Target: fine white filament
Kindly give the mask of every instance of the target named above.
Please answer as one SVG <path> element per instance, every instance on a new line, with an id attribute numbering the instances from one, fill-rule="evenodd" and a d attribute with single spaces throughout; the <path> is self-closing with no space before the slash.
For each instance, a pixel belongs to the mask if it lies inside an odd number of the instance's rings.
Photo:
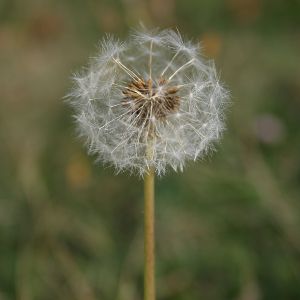
<path id="1" fill-rule="evenodd" d="M 108 35 L 101 41 L 98 55 L 92 59 L 86 71 L 74 76 L 74 87 L 68 96 L 75 111 L 75 116 L 80 135 L 85 138 L 89 152 L 98 155 L 99 160 L 113 165 L 117 171 L 129 170 L 143 176 L 151 166 L 158 175 L 164 174 L 168 166 L 176 171 L 182 170 L 187 160 L 195 160 L 201 157 L 213 148 L 213 142 L 218 140 L 224 128 L 223 119 L 223 110 L 228 98 L 228 93 L 220 83 L 213 62 L 206 62 L 200 54 L 199 46 L 188 41 L 184 41 L 179 33 L 172 30 L 154 31 L 134 31 L 126 42 L 121 42 Z M 129 100 L 124 106 L 124 91 L 128 91 L 130 82 L 149 82 L 156 87 L 156 94 L 147 97 L 140 90 L 135 91 L 137 97 L 143 97 L 145 103 L 151 101 L 150 109 L 141 117 L 139 111 L 134 113 Z M 153 111 L 153 105 L 157 97 L 161 97 L 169 88 L 176 89 L 179 103 L 179 107 L 175 110 L 168 113 L 163 119 L 157 118 Z M 145 154 L 151 142 L 151 156 Z M 165 84 L 161 83 L 163 77 Z"/>

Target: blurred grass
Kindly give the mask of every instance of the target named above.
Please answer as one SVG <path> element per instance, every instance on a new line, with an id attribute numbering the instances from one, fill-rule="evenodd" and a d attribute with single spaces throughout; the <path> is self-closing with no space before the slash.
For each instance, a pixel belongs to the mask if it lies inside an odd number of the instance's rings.
<path id="1" fill-rule="evenodd" d="M 105 31 L 122 37 L 140 21 L 153 26 L 176 26 L 189 36 L 202 41 L 205 56 L 215 59 L 222 78 L 232 92 L 232 105 L 228 112 L 228 129 L 217 151 L 204 161 L 189 165 L 183 174 L 169 174 L 157 181 L 157 274 L 159 300 L 219 299 L 253 300 L 260 299 L 300 299 L 300 240 L 299 235 L 300 203 L 300 134 L 299 130 L 300 92 L 300 42 L 299 1 L 228 0 L 224 1 L 169 0 L 77 1 L 1 0 L 0 5 L 0 211 L 0 300 L 63 299 L 115 299 L 130 300 L 142 298 L 142 216 L 142 181 L 126 174 L 115 176 L 111 169 L 93 163 L 94 158 L 87 156 L 80 142 L 75 137 L 70 108 L 63 103 L 62 98 L 70 87 L 70 74 L 79 69 L 96 50 L 95 46 Z"/>

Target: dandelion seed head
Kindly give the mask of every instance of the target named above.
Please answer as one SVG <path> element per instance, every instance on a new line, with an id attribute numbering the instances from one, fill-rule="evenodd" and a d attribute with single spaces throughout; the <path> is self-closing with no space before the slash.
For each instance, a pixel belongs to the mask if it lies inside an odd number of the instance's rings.
<path id="1" fill-rule="evenodd" d="M 98 55 L 91 59 L 87 69 L 73 77 L 74 87 L 68 96 L 71 104 L 75 110 L 75 117 L 79 134 L 85 138 L 89 152 L 98 156 L 98 160 L 113 165 L 118 172 L 126 170 L 137 172 L 142 176 L 151 168 L 155 169 L 157 174 L 164 174 L 168 168 L 178 171 L 183 169 L 188 160 L 196 160 L 206 154 L 213 146 L 214 142 L 218 140 L 224 128 L 223 111 L 228 98 L 228 93 L 220 83 L 214 64 L 204 60 L 200 54 L 199 46 L 189 41 L 185 41 L 179 33 L 171 30 L 145 30 L 132 32 L 126 43 L 121 42 L 108 35 L 100 43 Z"/>

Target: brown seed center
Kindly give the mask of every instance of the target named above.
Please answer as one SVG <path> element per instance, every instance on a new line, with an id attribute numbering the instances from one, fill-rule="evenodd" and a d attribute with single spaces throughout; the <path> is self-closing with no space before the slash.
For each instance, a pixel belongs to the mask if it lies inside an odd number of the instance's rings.
<path id="1" fill-rule="evenodd" d="M 150 79 L 146 81 L 142 80 L 137 80 L 130 82 L 126 88 L 122 91 L 124 98 L 121 103 L 132 110 L 132 114 L 135 116 L 135 120 L 138 125 L 147 125 L 152 119 L 152 121 L 156 120 L 165 121 L 167 116 L 178 111 L 180 104 L 180 97 L 177 95 L 179 88 L 175 86 L 168 86 L 166 79 L 161 78 L 156 82 Z"/>

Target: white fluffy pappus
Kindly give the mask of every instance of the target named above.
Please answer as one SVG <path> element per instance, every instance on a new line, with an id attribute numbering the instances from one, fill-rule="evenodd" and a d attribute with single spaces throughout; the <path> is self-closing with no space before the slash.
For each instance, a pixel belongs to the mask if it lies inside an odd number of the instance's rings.
<path id="1" fill-rule="evenodd" d="M 101 41 L 98 55 L 91 60 L 87 69 L 83 72 L 74 76 L 74 86 L 68 97 L 71 104 L 75 110 L 75 117 L 79 132 L 86 140 L 89 152 L 98 155 L 99 160 L 113 165 L 117 171 L 128 170 L 143 176 L 150 168 L 154 168 L 157 174 L 162 175 L 169 166 L 176 171 L 182 169 L 187 161 L 199 159 L 213 147 L 213 142 L 218 140 L 224 128 L 223 115 L 224 108 L 228 98 L 228 93 L 220 83 L 213 62 L 206 62 L 200 54 L 199 46 L 189 41 L 184 41 L 180 34 L 172 30 L 157 30 L 149 31 L 144 30 L 133 32 L 126 42 L 121 42 L 108 35 Z"/>

